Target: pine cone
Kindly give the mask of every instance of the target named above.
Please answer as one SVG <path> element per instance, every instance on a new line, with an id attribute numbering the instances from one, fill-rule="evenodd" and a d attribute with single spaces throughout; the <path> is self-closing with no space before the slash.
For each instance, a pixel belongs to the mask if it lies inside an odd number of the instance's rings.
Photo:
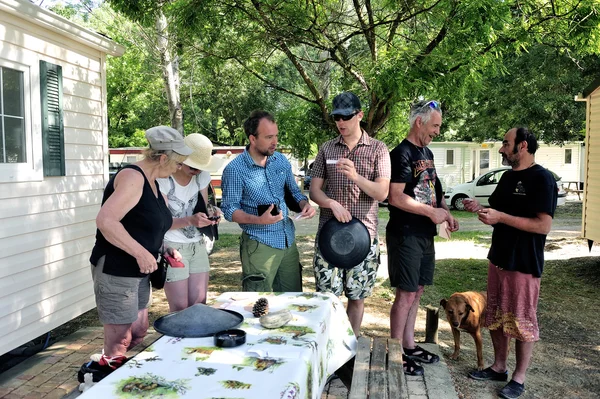
<path id="1" fill-rule="evenodd" d="M 265 298 L 259 298 L 255 303 L 253 306 L 252 311 L 254 317 L 259 317 L 265 315 L 269 312 L 269 304 L 267 299 Z"/>

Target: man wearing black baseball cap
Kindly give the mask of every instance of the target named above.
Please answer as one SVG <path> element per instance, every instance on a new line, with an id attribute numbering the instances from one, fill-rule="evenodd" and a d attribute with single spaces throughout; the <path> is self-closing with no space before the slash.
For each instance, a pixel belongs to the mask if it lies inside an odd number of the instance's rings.
<path id="1" fill-rule="evenodd" d="M 332 292 L 339 296 L 344 291 L 348 301 L 347 313 L 355 334 L 359 336 L 364 310 L 364 299 L 370 295 L 374 286 L 379 264 L 378 217 L 378 202 L 387 198 L 391 171 L 389 153 L 385 144 L 370 137 L 360 126 L 360 122 L 364 116 L 359 98 L 351 92 L 343 92 L 334 98 L 332 115 L 340 136 L 323 144 L 316 157 L 311 172 L 310 198 L 321 207 L 319 226 L 315 243 L 314 270 L 317 291 Z M 321 229 L 327 221 L 335 217 L 339 222 L 348 223 L 353 217 L 362 221 L 369 231 L 371 242 L 370 251 L 364 260 L 350 269 L 342 269 L 324 259 L 318 247 L 318 239 Z"/>

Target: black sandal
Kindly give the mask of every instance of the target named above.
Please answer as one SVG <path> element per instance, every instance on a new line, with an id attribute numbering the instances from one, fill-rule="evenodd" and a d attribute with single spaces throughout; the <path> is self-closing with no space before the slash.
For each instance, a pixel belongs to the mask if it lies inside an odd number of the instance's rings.
<path id="1" fill-rule="evenodd" d="M 412 360 L 424 363 L 435 363 L 440 361 L 439 356 L 436 355 L 416 345 L 414 349 L 403 348 L 406 356 Z"/>
<path id="2" fill-rule="evenodd" d="M 415 362 L 405 355 L 403 355 L 403 367 L 404 373 L 405 375 L 416 376 L 420 376 L 424 374 L 424 370 L 423 367 L 415 363 Z"/>

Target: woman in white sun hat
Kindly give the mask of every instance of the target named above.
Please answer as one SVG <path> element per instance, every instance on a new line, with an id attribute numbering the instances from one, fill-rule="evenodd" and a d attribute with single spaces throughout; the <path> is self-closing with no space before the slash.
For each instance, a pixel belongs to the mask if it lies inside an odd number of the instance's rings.
<path id="1" fill-rule="evenodd" d="M 209 215 L 201 212 L 193 213 L 198 201 L 204 201 L 208 205 L 208 189 L 211 179 L 210 172 L 218 170 L 225 161 L 212 155 L 213 145 L 207 137 L 196 132 L 185 137 L 185 144 L 194 151 L 183 163 L 183 167 L 167 178 L 158 179 L 161 191 L 167 196 L 169 209 L 173 217 L 173 226 L 165 235 L 165 244 L 169 247 L 176 249 L 181 253 L 184 267 L 174 268 L 170 266 L 167 270 L 167 278 L 164 288 L 171 312 L 178 311 L 198 303 L 206 303 L 210 267 L 203 234 L 197 229 L 219 223 L 214 218 L 222 215 L 217 207 L 207 207 Z"/>

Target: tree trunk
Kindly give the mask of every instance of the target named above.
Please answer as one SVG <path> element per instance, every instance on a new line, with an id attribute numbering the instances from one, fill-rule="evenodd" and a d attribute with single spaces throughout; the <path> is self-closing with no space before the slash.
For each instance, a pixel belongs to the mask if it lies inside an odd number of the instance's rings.
<path id="1" fill-rule="evenodd" d="M 178 56 L 173 54 L 174 45 L 169 40 L 167 20 L 161 9 L 157 14 L 156 23 L 157 46 L 160 57 L 161 66 L 168 104 L 171 123 L 171 127 L 177 130 L 183 135 L 183 116 L 180 98 L 180 85 Z"/>

